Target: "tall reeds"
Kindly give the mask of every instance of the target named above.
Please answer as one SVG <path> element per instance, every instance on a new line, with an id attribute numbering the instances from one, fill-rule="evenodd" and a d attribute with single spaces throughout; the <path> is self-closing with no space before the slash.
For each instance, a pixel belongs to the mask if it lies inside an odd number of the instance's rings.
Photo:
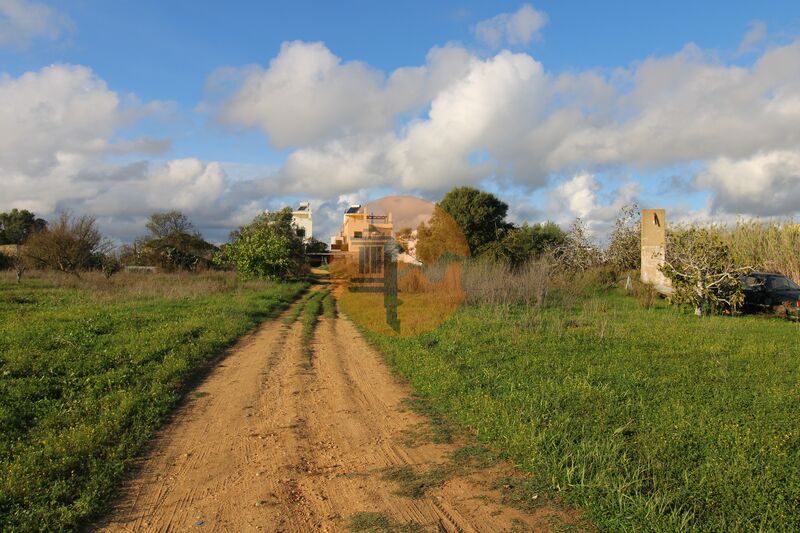
<path id="1" fill-rule="evenodd" d="M 772 271 L 779 272 L 800 283 L 800 225 L 790 220 L 778 222 L 746 221 L 740 221 L 733 227 L 719 227 L 720 235 L 729 245 L 737 263 L 743 266 L 749 266 L 757 270 Z"/>
<path id="2" fill-rule="evenodd" d="M 543 259 L 529 262 L 515 269 L 511 268 L 505 263 L 481 260 L 464 262 L 462 270 L 462 281 L 466 305 L 499 304 L 518 304 L 539 307 L 545 304 L 550 288 L 552 266 L 548 260 Z"/>

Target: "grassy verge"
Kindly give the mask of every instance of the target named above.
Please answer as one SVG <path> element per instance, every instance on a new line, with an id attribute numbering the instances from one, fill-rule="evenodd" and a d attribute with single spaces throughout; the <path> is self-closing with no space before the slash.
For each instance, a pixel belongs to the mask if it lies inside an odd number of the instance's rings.
<path id="1" fill-rule="evenodd" d="M 314 292 L 307 301 L 304 307 L 302 321 L 303 326 L 302 335 L 305 345 L 308 346 L 313 337 L 314 332 L 318 318 L 323 308 L 323 300 L 327 295 L 330 292 L 326 289 Z"/>
<path id="2" fill-rule="evenodd" d="M 335 298 L 329 289 L 322 300 L 323 310 L 323 315 L 327 318 L 331 319 L 336 318 L 336 303 Z"/>
<path id="3" fill-rule="evenodd" d="M 315 294 L 312 292 L 306 292 L 302 297 L 285 317 L 283 321 L 284 325 L 290 326 L 299 318 L 303 311 L 308 301 Z"/>
<path id="4" fill-rule="evenodd" d="M 413 337 L 393 337 L 366 332 L 371 340 L 426 399 L 533 475 L 516 493 L 546 491 L 581 508 L 603 530 L 682 531 L 800 530 L 800 428 L 796 421 L 800 406 L 799 325 L 754 317 L 698 319 L 657 302 L 653 309 L 641 309 L 633 298 L 616 293 L 595 293 L 563 306 L 532 310 L 517 306 L 477 306 L 464 309 L 433 332 Z"/>
<path id="5" fill-rule="evenodd" d="M 275 316 L 306 287 L 301 283 L 278 285 L 261 282 L 240 283 L 224 273 L 201 276 L 124 276 L 110 281 L 29 279 L 20 286 L 0 281 L 0 531 L 70 530 L 100 510 L 128 463 L 148 440 L 198 371 L 257 323 Z"/>

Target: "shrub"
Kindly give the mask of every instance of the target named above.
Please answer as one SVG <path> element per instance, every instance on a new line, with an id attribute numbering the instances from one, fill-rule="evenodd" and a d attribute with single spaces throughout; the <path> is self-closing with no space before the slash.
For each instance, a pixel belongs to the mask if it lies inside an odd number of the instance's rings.
<path id="1" fill-rule="evenodd" d="M 582 275 L 586 284 L 597 288 L 604 288 L 604 289 L 616 287 L 620 276 L 617 269 L 607 264 L 601 264 L 583 272 Z"/>
<path id="2" fill-rule="evenodd" d="M 0 252 L 0 270 L 8 270 L 14 267 L 14 257 L 9 256 L 2 252 Z"/>
<path id="3" fill-rule="evenodd" d="M 544 259 L 530 261 L 515 269 L 503 262 L 486 260 L 463 261 L 462 280 L 466 305 L 503 304 L 518 304 L 541 307 L 546 302 L 549 291 L 552 267 L 551 261 Z"/>
<path id="4" fill-rule="evenodd" d="M 57 221 L 45 229 L 32 234 L 28 240 L 26 246 L 25 254 L 36 263 L 63 272 L 78 276 L 80 271 L 90 268 L 95 263 L 97 258 L 107 253 L 111 247 L 110 243 L 103 237 L 96 225 L 95 217 L 85 215 L 77 217 L 68 212 L 63 212 Z"/>
<path id="5" fill-rule="evenodd" d="M 221 252 L 215 255 L 214 262 L 220 265 L 232 265 L 239 273 L 253 277 L 264 277 L 275 280 L 288 278 L 300 274 L 304 267 L 303 244 L 292 224 L 292 212 L 289 207 L 278 212 L 258 215 L 251 224 L 242 227 L 232 234 L 232 242 L 223 246 Z"/>
<path id="6" fill-rule="evenodd" d="M 739 277 L 751 269 L 747 267 L 736 267 L 729 246 L 722 240 L 717 232 L 704 228 L 685 228 L 671 233 L 668 237 L 666 261 L 661 270 L 671 280 L 674 291 L 672 298 L 674 302 L 691 306 L 697 315 L 703 315 L 709 307 L 712 312 L 724 309 L 735 310 L 744 302 L 743 289 Z"/>
<path id="7" fill-rule="evenodd" d="M 651 283 L 643 283 L 637 280 L 638 281 L 633 281 L 632 290 L 635 297 L 639 305 L 644 308 L 647 309 L 653 308 L 658 297 L 658 292 Z"/>
<path id="8" fill-rule="evenodd" d="M 107 280 L 122 269 L 122 265 L 118 259 L 112 255 L 108 254 L 101 257 L 100 260 L 101 269 Z"/>
<path id="9" fill-rule="evenodd" d="M 545 254 L 551 252 L 564 244 L 566 240 L 566 234 L 555 222 L 546 222 L 542 224 L 529 225 L 526 223 L 519 227 L 509 229 L 504 237 L 487 246 L 482 255 L 495 260 L 508 262 L 512 267 L 517 268 L 531 260 L 539 258 Z"/>
<path id="10" fill-rule="evenodd" d="M 609 239 L 609 243 L 605 255 L 606 262 L 618 272 L 639 269 L 641 260 L 641 234 L 638 218 L 639 210 L 637 205 L 633 204 L 622 208 L 617 218 Z"/>
<path id="11" fill-rule="evenodd" d="M 588 228 L 579 217 L 572 224 L 566 236 L 564 243 L 556 249 L 555 256 L 560 266 L 567 271 L 584 271 L 602 264 L 604 259 L 602 250 L 594 243 L 590 237 Z"/>
<path id="12" fill-rule="evenodd" d="M 192 271 L 201 270 L 212 266 L 212 258 L 217 249 L 214 245 L 204 240 L 189 220 L 182 212 L 174 210 L 164 213 L 154 213 L 149 216 L 146 226 L 149 233 L 146 237 L 141 237 L 131 245 L 125 246 L 121 252 L 121 257 L 130 264 L 144 264 L 152 266 L 158 266 L 167 272 L 185 270 Z"/>

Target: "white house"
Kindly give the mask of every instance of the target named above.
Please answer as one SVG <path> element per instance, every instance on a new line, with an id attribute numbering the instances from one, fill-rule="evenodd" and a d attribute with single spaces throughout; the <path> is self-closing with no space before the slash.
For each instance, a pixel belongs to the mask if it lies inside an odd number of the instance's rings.
<path id="1" fill-rule="evenodd" d="M 301 202 L 296 210 L 292 214 L 292 221 L 297 229 L 299 235 L 303 238 L 304 242 L 308 242 L 313 236 L 312 215 L 309 202 Z"/>

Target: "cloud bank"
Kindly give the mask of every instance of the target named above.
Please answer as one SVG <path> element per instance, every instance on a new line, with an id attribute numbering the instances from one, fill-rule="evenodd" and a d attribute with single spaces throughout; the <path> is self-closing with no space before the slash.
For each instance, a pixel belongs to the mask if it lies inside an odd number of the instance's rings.
<path id="1" fill-rule="evenodd" d="M 267 67 L 242 70 L 242 83 L 224 98 L 217 115 L 229 125 L 261 129 L 276 147 L 293 148 L 275 179 L 286 193 L 336 195 L 371 186 L 435 195 L 455 185 L 485 183 L 487 179 L 532 191 L 552 185 L 557 198 L 571 191 L 575 198 L 553 203 L 559 211 L 581 216 L 608 216 L 608 209 L 578 207 L 593 189 L 586 177 L 601 173 L 648 173 L 683 165 L 705 169 L 692 178 L 695 189 L 709 192 L 711 211 L 756 215 L 791 215 L 797 213 L 800 178 L 795 160 L 800 152 L 800 41 L 768 49 L 748 67 L 722 62 L 716 53 L 689 44 L 673 55 L 648 58 L 622 69 L 551 73 L 530 54 L 505 50 L 484 58 L 458 45 L 432 49 L 424 65 L 383 73 L 360 62 L 343 62 L 321 43 L 287 42 Z M 761 184 L 760 194 L 743 196 L 744 180 Z M 635 200 L 634 186 L 623 186 L 625 200 Z"/>
<path id="2" fill-rule="evenodd" d="M 96 215 L 106 231 L 123 240 L 131 239 L 142 232 L 144 217 L 156 210 L 181 209 L 195 218 L 199 225 L 217 238 L 224 238 L 229 230 L 247 221 L 264 206 L 260 203 L 268 188 L 266 183 L 230 179 L 219 163 L 190 158 L 155 163 L 151 159 L 169 150 L 170 141 L 150 138 L 127 138 L 122 135 L 127 127 L 142 118 L 159 112 L 163 105 L 158 102 L 143 103 L 131 95 L 121 95 L 111 89 L 91 70 L 83 66 L 55 65 L 16 77 L 0 76 L 0 176 L 3 192 L 0 196 L 0 211 L 23 207 L 47 218 L 63 208 Z"/>
<path id="3" fill-rule="evenodd" d="M 765 40 L 766 28 L 755 23 L 741 45 L 754 53 L 750 65 L 722 60 L 717 52 L 690 44 L 673 54 L 647 57 L 619 68 L 552 72 L 531 53 L 506 49 L 485 53 L 456 43 L 430 49 L 422 64 L 383 71 L 363 62 L 341 59 L 322 42 L 290 41 L 262 65 L 220 68 L 207 79 L 207 96 L 199 109 L 228 128 L 261 131 L 270 146 L 287 154 L 280 168 L 241 180 L 236 165 L 194 157 L 168 160 L 169 140 L 128 136 L 130 126 L 164 106 L 114 91 L 87 66 L 55 65 L 16 76 L 0 75 L 0 175 L 4 188 L 0 209 L 29 208 L 46 217 L 65 207 L 96 214 L 112 234 L 125 240 L 141 232 L 143 218 L 155 210 L 182 208 L 210 237 L 222 240 L 230 229 L 249 220 L 257 211 L 301 198 L 311 200 L 324 232 L 333 231 L 347 202 L 370 200 L 370 191 L 420 194 L 434 199 L 453 186 L 468 184 L 519 193 L 520 197 L 503 196 L 522 220 L 551 218 L 563 223 L 578 215 L 601 229 L 624 203 L 635 201 L 645 192 L 641 177 L 677 172 L 688 191 L 708 196 L 705 215 L 794 216 L 800 204 L 800 40 L 754 51 Z M 475 25 L 475 34 L 490 46 L 533 42 L 547 18 L 527 4 L 514 13 L 503 14 Z M 20 3 L 0 0 L 0 8 Z"/>

